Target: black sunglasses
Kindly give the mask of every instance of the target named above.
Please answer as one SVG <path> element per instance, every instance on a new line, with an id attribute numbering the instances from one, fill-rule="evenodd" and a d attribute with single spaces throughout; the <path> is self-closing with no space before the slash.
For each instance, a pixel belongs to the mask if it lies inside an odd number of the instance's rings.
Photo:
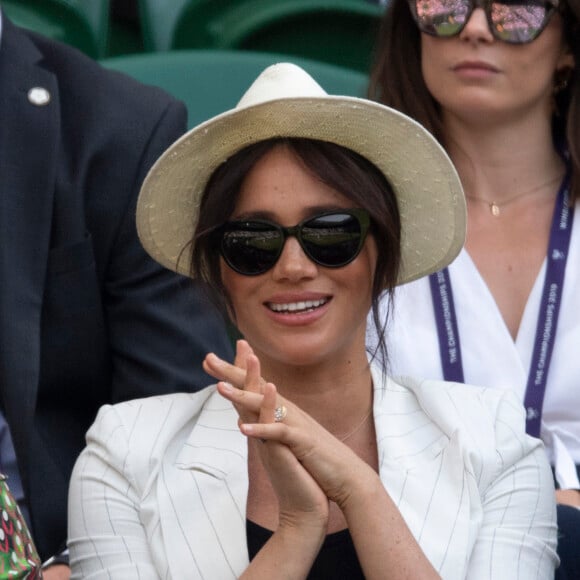
<path id="1" fill-rule="evenodd" d="M 433 36 L 442 37 L 450 37 L 458 35 L 463 29 L 476 8 L 482 8 L 485 12 L 488 24 L 492 35 L 498 40 L 513 44 L 522 44 L 531 42 L 537 38 L 547 25 L 550 19 L 557 10 L 559 5 L 559 0 L 408 0 L 412 15 L 420 31 Z"/>
<path id="2" fill-rule="evenodd" d="M 287 237 L 294 236 L 307 256 L 318 265 L 329 268 L 339 268 L 345 266 L 356 258 L 362 247 L 370 226 L 370 217 L 365 209 L 348 209 L 322 213 L 306 219 L 292 227 L 284 227 L 267 220 L 245 220 L 226 222 L 218 231 L 220 253 L 230 268 L 243 275 L 252 276 L 263 274 L 275 265 L 281 254 Z"/>

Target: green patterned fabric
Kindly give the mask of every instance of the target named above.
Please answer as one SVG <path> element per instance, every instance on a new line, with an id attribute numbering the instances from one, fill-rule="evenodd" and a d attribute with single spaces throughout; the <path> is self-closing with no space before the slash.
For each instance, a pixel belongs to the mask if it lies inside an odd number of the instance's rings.
<path id="1" fill-rule="evenodd" d="M 5 476 L 0 473 L 0 580 L 17 579 L 25 579 L 30 580 L 42 578 L 41 567 L 41 562 L 28 529 L 19 508 L 8 487 Z"/>

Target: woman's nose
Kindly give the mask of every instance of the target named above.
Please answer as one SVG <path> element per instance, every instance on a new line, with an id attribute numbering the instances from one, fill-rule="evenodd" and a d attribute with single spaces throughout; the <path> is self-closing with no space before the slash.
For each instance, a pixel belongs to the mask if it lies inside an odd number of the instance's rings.
<path id="1" fill-rule="evenodd" d="M 317 272 L 317 266 L 306 254 L 295 237 L 289 236 L 286 240 L 281 254 L 273 270 L 273 276 L 278 280 L 287 279 L 292 281 L 306 278 L 311 278 L 315 276 Z"/>
<path id="2" fill-rule="evenodd" d="M 462 39 L 466 41 L 474 41 L 493 42 L 494 38 L 491 32 L 484 9 L 480 8 L 475 8 L 461 32 L 459 36 Z"/>

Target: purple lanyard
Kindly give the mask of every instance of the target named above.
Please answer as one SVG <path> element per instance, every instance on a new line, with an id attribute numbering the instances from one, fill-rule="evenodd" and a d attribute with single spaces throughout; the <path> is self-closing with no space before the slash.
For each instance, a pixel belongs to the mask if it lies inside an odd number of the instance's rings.
<path id="1" fill-rule="evenodd" d="M 569 188 L 569 173 L 567 173 L 560 187 L 553 216 L 547 255 L 547 265 L 534 343 L 534 347 L 524 400 L 527 415 L 526 430 L 532 436 L 539 437 L 543 403 L 549 366 L 551 361 L 560 307 L 573 220 L 573 208 L 568 206 Z M 464 377 L 456 315 L 449 273 L 447 268 L 429 276 L 431 292 L 437 328 L 440 354 L 444 378 L 451 381 L 464 382 Z"/>
<path id="2" fill-rule="evenodd" d="M 460 344 L 451 283 L 448 268 L 444 269 L 430 275 L 429 278 L 438 334 L 440 355 L 445 379 L 454 382 L 465 382 L 464 378 Z"/>

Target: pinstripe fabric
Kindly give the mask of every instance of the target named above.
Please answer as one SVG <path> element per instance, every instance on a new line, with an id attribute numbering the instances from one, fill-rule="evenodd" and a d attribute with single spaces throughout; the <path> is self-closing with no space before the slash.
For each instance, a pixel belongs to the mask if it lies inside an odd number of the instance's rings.
<path id="1" fill-rule="evenodd" d="M 246 497 L 248 488 L 246 440 L 238 431 L 236 411 L 210 387 L 202 392 L 144 399 L 102 408 L 87 437 L 88 445 L 75 465 L 69 497 L 69 544 L 74 578 L 153 579 L 226 579 L 238 577 L 248 564 L 245 530 Z M 431 562 L 445 579 L 547 579 L 553 577 L 556 541 L 555 510 L 552 477 L 540 442 L 524 435 L 523 412 L 513 393 L 434 381 L 418 382 L 407 377 L 392 381 L 373 371 L 375 388 L 374 407 L 381 479 Z"/>

